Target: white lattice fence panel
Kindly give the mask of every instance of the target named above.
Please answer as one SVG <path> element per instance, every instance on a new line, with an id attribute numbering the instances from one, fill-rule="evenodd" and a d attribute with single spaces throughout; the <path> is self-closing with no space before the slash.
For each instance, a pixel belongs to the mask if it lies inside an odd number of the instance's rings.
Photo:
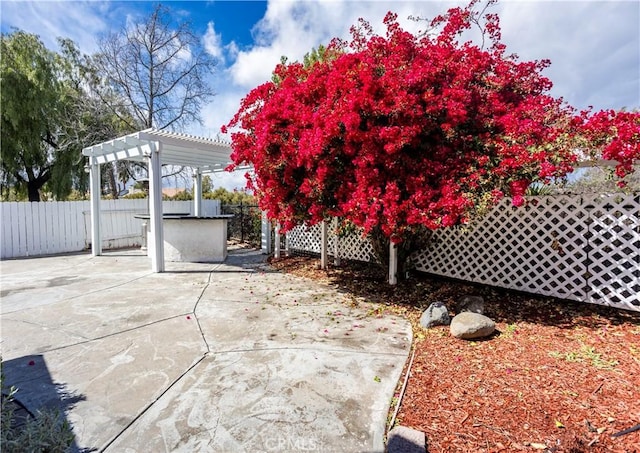
<path id="1" fill-rule="evenodd" d="M 360 231 L 346 236 L 342 236 L 338 238 L 339 242 L 339 254 L 341 258 L 367 262 L 371 260 L 373 249 L 370 242 L 360 234 Z M 337 237 L 336 235 L 331 235 L 329 239 L 329 246 L 330 254 L 333 254 L 333 244 Z"/>
<path id="2" fill-rule="evenodd" d="M 431 246 L 426 250 L 414 256 L 417 269 L 426 272 L 496 286 L 563 298 L 583 301 L 587 299 L 585 286 L 586 238 L 585 211 L 580 208 L 580 197 L 562 196 L 548 197 L 531 197 L 525 207 L 511 208 L 509 200 L 505 200 L 484 218 L 474 224 L 435 232 Z"/>
<path id="3" fill-rule="evenodd" d="M 463 280 L 550 296 L 640 311 L 640 194 L 584 197 L 570 196 L 529 197 L 527 205 L 519 208 L 512 207 L 509 200 L 505 200 L 484 218 L 470 225 L 436 231 L 429 249 L 415 253 L 413 257 L 417 270 Z M 300 227 L 289 233 L 290 250 L 320 253 L 320 226 Z M 372 250 L 370 243 L 358 233 L 338 238 L 341 258 L 370 261 Z M 329 237 L 329 254 L 333 253 L 336 236 L 331 233 Z"/>
<path id="4" fill-rule="evenodd" d="M 320 225 L 317 224 L 312 226 L 302 225 L 294 228 L 286 233 L 287 243 L 288 249 L 292 252 L 298 252 L 315 253 L 319 254 L 321 252 L 320 247 Z"/>
<path id="5" fill-rule="evenodd" d="M 369 241 L 358 232 L 348 235 L 338 237 L 330 226 L 329 226 L 327 245 L 329 255 L 334 257 L 335 241 L 339 241 L 339 254 L 340 258 L 348 259 L 367 262 L 370 261 L 373 250 Z M 321 234 L 320 224 L 309 227 L 305 225 L 297 227 L 287 233 L 288 249 L 294 253 L 306 253 L 321 254 Z"/>
<path id="6" fill-rule="evenodd" d="M 640 195 L 618 195 L 602 196 L 589 200 L 585 200 L 585 208 L 590 212 L 589 229 L 589 302 L 640 311 Z"/>

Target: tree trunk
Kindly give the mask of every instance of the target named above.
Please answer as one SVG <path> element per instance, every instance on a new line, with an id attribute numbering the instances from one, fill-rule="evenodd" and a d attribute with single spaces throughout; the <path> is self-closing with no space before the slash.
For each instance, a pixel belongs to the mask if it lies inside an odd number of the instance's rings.
<path id="1" fill-rule="evenodd" d="M 115 174 L 116 169 L 114 164 L 112 164 L 108 170 L 108 182 L 111 194 L 113 199 L 118 199 L 119 192 Z"/>
<path id="2" fill-rule="evenodd" d="M 28 196 L 29 201 L 32 202 L 39 202 L 41 201 L 39 189 L 43 186 L 40 184 L 38 179 L 35 180 L 31 180 L 27 182 Z"/>
<path id="3" fill-rule="evenodd" d="M 37 177 L 33 177 L 33 172 L 27 172 L 30 178 L 27 182 L 26 180 L 29 202 L 37 202 L 41 201 L 41 197 L 40 190 L 50 178 L 51 174 L 49 170 L 45 170 Z"/>

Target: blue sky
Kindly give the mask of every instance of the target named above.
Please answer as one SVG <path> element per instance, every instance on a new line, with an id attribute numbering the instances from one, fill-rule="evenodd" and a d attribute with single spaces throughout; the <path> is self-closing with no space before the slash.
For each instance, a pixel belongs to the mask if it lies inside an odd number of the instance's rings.
<path id="1" fill-rule="evenodd" d="M 329 0 L 307 1 L 281 0 L 262 2 L 215 0 L 162 2 L 173 10 L 176 20 L 183 18 L 190 20 L 195 32 L 201 36 L 204 47 L 219 60 L 217 68 L 210 80 L 218 94 L 203 111 L 204 126 L 195 125 L 185 132 L 214 137 L 236 111 L 243 96 L 254 87 L 267 80 L 282 54 L 294 60 L 299 59 L 309 50 L 336 37 L 348 38 L 348 29 L 361 17 L 367 19 L 379 33 L 383 31 L 382 19 L 388 10 L 396 11 L 403 26 L 412 31 L 425 27 L 407 19 L 409 15 L 432 17 L 457 3 L 437 1 L 384 1 Z M 612 1 L 541 1 L 504 0 L 492 9 L 500 15 L 504 41 L 509 52 L 517 53 L 522 60 L 549 58 L 553 65 L 544 72 L 554 83 L 553 93 L 578 108 L 640 108 L 640 2 L 636 0 Z M 49 48 L 56 49 L 55 39 L 59 36 L 73 39 L 85 53 L 95 53 L 100 35 L 140 20 L 153 8 L 154 3 L 134 1 L 4 1 L 0 2 L 0 23 L 3 33 L 14 27 L 37 34 Z M 241 177 L 227 184 L 243 186 Z"/>

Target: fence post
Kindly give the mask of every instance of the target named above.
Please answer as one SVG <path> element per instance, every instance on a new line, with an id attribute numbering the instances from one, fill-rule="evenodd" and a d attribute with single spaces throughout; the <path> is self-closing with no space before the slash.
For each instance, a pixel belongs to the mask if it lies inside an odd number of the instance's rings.
<path id="1" fill-rule="evenodd" d="M 327 222 L 323 220 L 321 223 L 321 242 L 320 246 L 321 250 L 321 269 L 326 269 L 327 267 Z"/>
<path id="2" fill-rule="evenodd" d="M 397 285 L 397 272 L 398 264 L 397 245 L 390 241 L 389 258 L 389 285 Z"/>
<path id="3" fill-rule="evenodd" d="M 241 200 L 240 205 L 240 218 L 241 238 L 241 242 L 243 242 L 243 244 L 245 239 L 244 230 L 244 214 L 243 203 Z"/>
<path id="4" fill-rule="evenodd" d="M 291 257 L 290 248 L 290 235 L 288 234 L 286 235 L 285 236 L 285 256 L 289 257 L 290 255 Z"/>
<path id="5" fill-rule="evenodd" d="M 340 247 L 339 241 L 340 243 L 340 237 L 338 233 L 338 225 L 339 227 L 338 219 L 336 216 L 334 219 L 334 263 L 335 267 L 340 266 L 341 262 L 340 257 Z"/>
<path id="6" fill-rule="evenodd" d="M 280 257 L 280 227 L 279 223 L 276 223 L 275 228 L 275 236 L 274 257 L 277 259 L 281 258 Z"/>
<path id="7" fill-rule="evenodd" d="M 271 225 L 269 220 L 268 220 L 266 212 L 262 212 L 261 227 L 261 249 L 263 254 L 270 254 L 272 249 L 271 245 Z"/>

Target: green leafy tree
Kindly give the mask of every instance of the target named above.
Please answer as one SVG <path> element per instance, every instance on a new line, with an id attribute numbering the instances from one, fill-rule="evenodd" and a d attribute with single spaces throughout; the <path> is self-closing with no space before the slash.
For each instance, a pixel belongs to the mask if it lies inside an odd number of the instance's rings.
<path id="1" fill-rule="evenodd" d="M 208 175 L 204 175 L 202 179 L 202 193 L 205 194 L 211 192 L 213 188 L 213 183 L 211 177 Z"/>
<path id="2" fill-rule="evenodd" d="M 239 190 L 230 191 L 222 187 L 218 187 L 218 188 L 205 194 L 203 198 L 220 200 L 222 205 L 237 205 L 241 204 L 246 205 L 253 205 L 258 204 L 252 195 L 244 191 L 237 191 Z"/>
<path id="3" fill-rule="evenodd" d="M 65 199 L 75 190 L 85 193 L 88 185 L 88 176 L 85 172 L 81 149 L 88 144 L 104 141 L 134 130 L 128 124 L 126 111 L 121 111 L 117 114 L 105 108 L 103 100 L 107 96 L 113 99 L 118 95 L 100 87 L 101 95 L 97 95 L 97 86 L 87 82 L 95 79 L 96 69 L 89 58 L 82 55 L 73 41 L 59 38 L 60 53 L 48 50 L 36 35 L 17 30 L 10 34 L 2 36 L 1 69 L 2 133 L 1 180 L 4 199 L 8 198 L 6 188 L 12 188 L 19 198 L 23 193 L 31 201 L 38 201 L 47 193 L 58 199 Z M 116 178 L 120 176 L 115 168 L 105 164 L 103 180 L 117 192 Z"/>
<path id="4" fill-rule="evenodd" d="M 0 166 L 3 187 L 15 186 L 16 190 L 26 190 L 29 201 L 40 201 L 40 189 L 54 176 L 65 172 L 74 159 L 70 149 L 59 146 L 57 132 L 60 115 L 65 110 L 64 105 L 63 87 L 59 79 L 59 63 L 55 53 L 48 50 L 37 36 L 20 31 L 1 36 L 0 66 L 1 112 L 1 149 Z M 63 192 L 67 189 L 68 185 L 52 185 L 53 189 Z"/>

